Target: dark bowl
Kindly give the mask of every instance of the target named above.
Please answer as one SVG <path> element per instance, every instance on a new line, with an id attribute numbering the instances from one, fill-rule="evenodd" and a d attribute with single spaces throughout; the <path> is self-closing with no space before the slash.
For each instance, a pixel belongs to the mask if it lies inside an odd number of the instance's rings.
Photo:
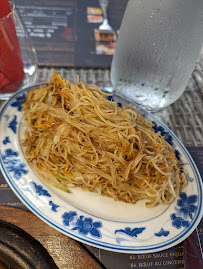
<path id="1" fill-rule="evenodd" d="M 0 220 L 0 264 L 3 268 L 18 269 L 58 269 L 54 261 L 45 248 L 41 244 L 40 242 L 35 239 L 30 235 L 20 228 L 10 223 Z"/>

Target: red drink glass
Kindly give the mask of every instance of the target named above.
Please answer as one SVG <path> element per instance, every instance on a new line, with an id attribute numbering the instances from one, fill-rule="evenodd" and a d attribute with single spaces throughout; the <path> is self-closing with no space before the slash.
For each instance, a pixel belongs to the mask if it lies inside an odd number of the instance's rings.
<path id="1" fill-rule="evenodd" d="M 6 99 L 10 96 L 16 91 L 24 87 L 34 84 L 36 78 L 37 64 L 37 60 L 36 53 L 33 46 L 32 42 L 28 34 L 24 24 L 13 2 L 9 0 L 1 0 L 0 7 L 0 99 Z"/>

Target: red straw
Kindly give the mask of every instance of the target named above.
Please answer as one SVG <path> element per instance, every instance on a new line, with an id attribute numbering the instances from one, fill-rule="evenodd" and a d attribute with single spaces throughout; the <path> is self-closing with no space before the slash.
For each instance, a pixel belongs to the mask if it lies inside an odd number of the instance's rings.
<path id="1" fill-rule="evenodd" d="M 11 9 L 8 0 L 0 0 L 0 92 L 1 93 L 11 92 L 17 89 L 17 87 L 24 78 L 23 63 L 22 61 L 20 49 L 13 19 L 13 15 L 8 16 L 6 19 L 1 20 L 2 18 L 11 13 Z"/>

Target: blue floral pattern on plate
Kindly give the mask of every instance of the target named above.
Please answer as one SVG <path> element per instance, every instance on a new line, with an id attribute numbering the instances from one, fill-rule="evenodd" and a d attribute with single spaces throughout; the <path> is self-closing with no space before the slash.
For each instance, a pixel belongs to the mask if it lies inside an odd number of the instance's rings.
<path id="1" fill-rule="evenodd" d="M 161 237 L 162 236 L 166 237 L 167 236 L 168 236 L 170 232 L 169 231 L 165 231 L 162 227 L 161 230 L 157 233 L 155 233 L 155 236 Z"/>
<path id="2" fill-rule="evenodd" d="M 68 199 L 62 199 L 58 193 L 47 185 L 39 178 L 28 164 L 23 162 L 24 158 L 19 139 L 20 125 L 22 117 L 22 106 L 27 90 L 15 94 L 5 105 L 0 112 L 0 127 L 1 131 L 0 150 L 0 166 L 8 183 L 26 205 L 37 215 L 52 226 L 56 228 L 69 236 L 91 245 L 113 251 L 128 253 L 140 253 L 160 251 L 179 243 L 183 240 L 194 230 L 201 219 L 203 211 L 202 188 L 202 181 L 193 161 L 185 148 L 169 129 L 160 122 L 154 116 L 139 108 L 140 113 L 155 123 L 154 129 L 161 132 L 172 146 L 172 150 L 184 165 L 188 180 L 188 184 L 179 198 L 174 201 L 171 205 L 165 207 L 157 214 L 157 210 L 152 209 L 144 209 L 143 206 L 135 205 L 131 215 L 127 205 L 119 211 L 119 215 L 115 215 L 114 211 L 115 207 L 112 208 L 110 199 L 106 211 L 102 211 L 104 204 L 97 207 L 94 204 L 95 200 L 91 197 L 89 205 L 88 203 L 89 197 L 81 200 L 77 200 L 79 196 L 67 194 Z M 128 105 L 129 102 L 115 95 L 111 98 L 120 105 Z M 126 210 L 126 218 L 123 217 Z"/>
<path id="3" fill-rule="evenodd" d="M 153 121 L 154 126 L 153 127 L 153 128 L 156 133 L 159 132 L 160 132 L 163 137 L 164 135 L 164 138 L 172 147 L 173 143 L 173 137 L 165 130 L 163 126 L 157 125 L 158 124 Z"/>
<path id="4" fill-rule="evenodd" d="M 118 233 L 123 233 L 128 235 L 132 237 L 137 237 L 139 233 L 140 234 L 147 228 L 143 227 L 137 228 L 138 227 L 131 229 L 130 227 L 126 227 L 125 229 L 116 230 L 115 233 L 115 234 Z"/>
<path id="5" fill-rule="evenodd" d="M 22 96 L 17 97 L 15 101 L 11 103 L 12 108 L 13 107 L 16 107 L 18 111 L 22 111 L 22 106 L 26 100 L 26 94 L 25 93 L 21 95 Z"/>
<path id="6" fill-rule="evenodd" d="M 69 226 L 70 224 L 70 223 L 77 214 L 75 211 L 71 211 L 69 212 L 65 212 L 62 216 L 63 222 L 65 226 Z"/>
<path id="7" fill-rule="evenodd" d="M 197 206 L 193 204 L 197 203 L 197 195 L 193 195 L 187 196 L 188 195 L 184 192 L 183 191 L 180 195 L 180 199 L 177 200 L 177 205 L 179 208 L 179 210 L 182 214 L 183 212 L 184 217 L 185 217 L 189 216 L 192 220 L 193 217 L 193 214 L 196 212 L 197 208 Z"/>
<path id="8" fill-rule="evenodd" d="M 10 128 L 14 133 L 15 135 L 17 131 L 17 124 L 18 124 L 17 120 L 17 116 L 15 114 L 12 120 L 11 120 L 8 126 L 8 128 Z"/>
<path id="9" fill-rule="evenodd" d="M 101 238 L 102 236 L 100 230 L 99 230 L 102 226 L 102 222 L 99 221 L 95 222 L 94 223 L 92 218 L 88 218 L 83 216 L 80 216 L 76 218 L 76 223 L 73 224 L 73 226 L 72 230 L 78 230 L 79 233 L 85 236 L 86 236 L 89 234 L 94 237 Z M 69 226 L 71 225 L 71 221 L 72 223 L 77 215 L 78 214 L 74 211 L 69 211 L 71 212 L 65 212 L 62 216 L 64 225 Z"/>
<path id="10" fill-rule="evenodd" d="M 9 135 L 8 137 L 7 135 L 3 141 L 3 145 L 4 143 L 5 145 L 9 143 L 11 143 Z"/>
<path id="11" fill-rule="evenodd" d="M 183 191 L 180 195 L 180 197 L 177 201 L 177 207 L 175 207 L 176 213 L 176 214 L 174 213 L 170 215 L 172 221 L 172 225 L 178 229 L 179 229 L 182 227 L 188 227 L 190 223 L 193 218 L 193 216 L 197 210 L 197 205 L 193 205 L 196 203 L 197 203 L 197 195 L 193 195 L 187 196 L 188 195 L 184 192 Z"/>
<path id="12" fill-rule="evenodd" d="M 189 225 L 189 221 L 186 221 L 184 218 L 176 216 L 176 214 L 174 213 L 170 215 L 172 222 L 172 224 L 175 228 L 180 229 L 182 227 L 188 227 Z"/>
<path id="13" fill-rule="evenodd" d="M 18 158 L 19 154 L 18 152 L 14 151 L 11 149 L 6 149 L 4 154 L 2 154 L 2 158 L 6 168 L 7 168 L 8 172 L 12 172 L 13 174 L 14 179 L 19 180 L 22 175 L 23 174 L 27 174 L 28 172 L 29 171 L 25 168 L 25 164 Z"/>
<path id="14" fill-rule="evenodd" d="M 99 238 L 103 237 L 102 236 L 101 233 L 99 229 L 100 228 L 102 227 L 102 223 L 100 221 L 98 222 L 93 222 L 92 218 L 87 218 L 83 216 L 80 216 L 77 220 L 76 226 L 71 230 L 78 230 L 79 233 L 86 236 L 89 232 L 92 236 Z"/>
<path id="15" fill-rule="evenodd" d="M 31 182 L 34 186 L 37 194 L 40 196 L 43 195 L 44 196 L 51 197 L 51 195 L 47 190 L 42 187 L 42 185 L 39 185 L 34 182 Z"/>
<path id="16" fill-rule="evenodd" d="M 60 207 L 60 206 L 54 203 L 52 202 L 54 201 L 49 201 L 49 205 L 51 206 L 51 210 L 54 212 L 57 212 L 57 208 Z"/>

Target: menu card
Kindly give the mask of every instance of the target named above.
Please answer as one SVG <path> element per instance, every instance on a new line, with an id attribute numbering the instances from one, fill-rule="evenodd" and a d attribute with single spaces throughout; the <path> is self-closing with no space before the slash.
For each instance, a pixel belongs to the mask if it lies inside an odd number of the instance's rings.
<path id="1" fill-rule="evenodd" d="M 99 1 L 91 0 L 62 0 L 42 1 L 38 0 L 34 1 L 30 0 L 15 0 L 16 5 L 30 35 L 33 41 L 37 53 L 39 65 L 48 66 L 52 66 L 69 67 L 73 66 L 78 67 L 110 67 L 115 47 L 117 36 L 125 9 L 128 0 L 110 0 L 107 12 L 110 25 L 111 25 L 114 31 L 113 35 L 107 33 L 100 35 L 98 31 L 99 26 L 103 21 L 102 11 L 99 5 Z"/>
<path id="2" fill-rule="evenodd" d="M 115 269 L 115 268 L 119 269 L 142 268 L 159 269 L 157 268 L 175 269 L 179 269 L 184 268 L 184 262 L 183 243 L 180 244 L 167 250 L 159 252 L 146 254 L 126 254 L 116 253 L 93 247 L 86 245 L 82 246 L 100 263 L 102 268 Z M 6 182 L 3 176 L 0 171 L 0 204 L 12 206 L 20 208 L 27 209 L 23 204 L 16 196 L 10 188 Z M 203 147 L 189 147 L 187 148 L 196 164 L 200 173 L 203 177 Z M 198 230 L 201 242 L 203 245 L 203 219 L 198 226 Z M 194 266 L 194 269 L 200 269 Z"/>

